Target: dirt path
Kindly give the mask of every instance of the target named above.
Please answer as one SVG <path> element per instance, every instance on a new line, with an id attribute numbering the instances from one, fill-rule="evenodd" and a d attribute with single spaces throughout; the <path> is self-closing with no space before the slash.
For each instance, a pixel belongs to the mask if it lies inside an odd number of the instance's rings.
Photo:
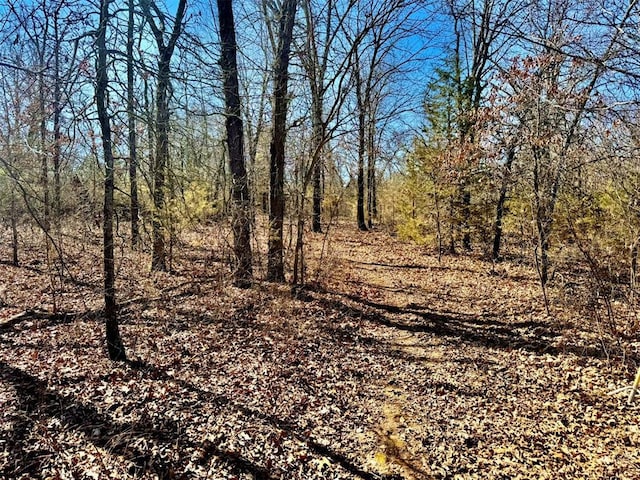
<path id="1" fill-rule="evenodd" d="M 640 439 L 637 416 L 638 407 L 624 407 L 620 399 L 606 395 L 616 380 L 616 374 L 598 351 L 597 339 L 575 323 L 586 320 L 556 309 L 556 318 L 550 318 L 544 313 L 534 272 L 525 267 L 506 263 L 496 267 L 475 258 L 444 258 L 442 264 L 416 247 L 385 239 L 382 233 L 369 233 L 365 240 L 350 242 L 346 238 L 334 251 L 336 263 L 347 286 L 347 297 L 366 312 L 370 325 L 381 325 L 381 333 L 397 360 L 385 386 L 382 404 L 378 464 L 395 464 L 403 478 L 427 478 L 427 474 L 447 478 L 640 478 Z M 344 284 L 338 281 L 333 288 L 344 291 Z"/>

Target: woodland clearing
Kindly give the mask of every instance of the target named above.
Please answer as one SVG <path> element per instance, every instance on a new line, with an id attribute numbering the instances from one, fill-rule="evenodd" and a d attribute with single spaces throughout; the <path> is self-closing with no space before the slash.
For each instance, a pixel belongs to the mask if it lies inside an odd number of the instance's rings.
<path id="1" fill-rule="evenodd" d="M 139 478 L 230 479 L 484 479 L 531 478 L 640 479 L 640 404 L 609 392 L 632 382 L 639 338 L 627 338 L 632 350 L 625 363 L 607 356 L 608 346 L 594 321 L 555 286 L 552 318 L 546 314 L 534 268 L 509 259 L 495 265 L 476 256 L 443 256 L 440 262 L 431 252 L 378 231 L 362 233 L 343 225 L 326 236 L 309 233 L 309 287 L 298 291 L 290 286 L 257 281 L 251 289 L 232 288 L 219 235 L 205 230 L 188 234 L 177 251 L 172 273 L 148 273 L 149 255 L 120 247 L 117 267 L 121 330 L 130 360 L 124 365 L 107 360 L 100 313 L 102 288 L 99 237 L 92 246 L 64 245 L 69 274 L 63 282 L 50 274 L 37 249 L 24 250 L 23 267 L 0 264 L 0 478 L 103 479 Z M 10 258 L 3 241 L 1 258 Z"/>

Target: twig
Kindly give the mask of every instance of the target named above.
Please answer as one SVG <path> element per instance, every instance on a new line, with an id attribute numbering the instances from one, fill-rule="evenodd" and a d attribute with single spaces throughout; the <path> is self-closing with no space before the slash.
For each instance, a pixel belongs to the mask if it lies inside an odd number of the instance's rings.
<path id="1" fill-rule="evenodd" d="M 631 404 L 633 401 L 640 385 L 640 367 L 639 367 L 633 384 L 631 388 L 631 391 L 628 398 L 627 403 Z"/>

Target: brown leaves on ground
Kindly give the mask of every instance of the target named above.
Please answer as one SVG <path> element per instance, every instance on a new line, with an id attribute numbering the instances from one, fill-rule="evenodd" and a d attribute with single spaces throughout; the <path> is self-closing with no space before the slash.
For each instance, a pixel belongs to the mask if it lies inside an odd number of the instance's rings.
<path id="1" fill-rule="evenodd" d="M 147 274 L 147 256 L 121 249 L 119 287 L 121 329 L 131 362 L 113 365 L 106 357 L 100 313 L 100 265 L 97 248 L 67 250 L 74 262 L 66 265 L 74 278 L 60 282 L 33 253 L 24 268 L 0 264 L 0 413 L 0 478 L 366 479 L 495 478 L 640 478 L 640 433 L 637 405 L 625 406 L 624 397 L 606 394 L 632 380 L 617 363 L 607 361 L 590 319 L 565 307 L 552 319 L 545 315 L 534 274 L 530 267 L 504 262 L 496 268 L 474 257 L 444 257 L 442 263 L 416 246 L 403 243 L 377 232 L 361 233 L 347 227 L 333 233 L 321 259 L 315 257 L 326 237 L 313 235 L 309 249 L 310 273 L 320 267 L 312 288 L 292 293 L 291 287 L 258 282 L 251 290 L 237 290 L 230 284 L 223 255 L 212 257 L 217 248 L 202 240 L 215 235 L 190 236 L 174 274 Z M 57 313 L 51 313 L 54 296 Z"/>

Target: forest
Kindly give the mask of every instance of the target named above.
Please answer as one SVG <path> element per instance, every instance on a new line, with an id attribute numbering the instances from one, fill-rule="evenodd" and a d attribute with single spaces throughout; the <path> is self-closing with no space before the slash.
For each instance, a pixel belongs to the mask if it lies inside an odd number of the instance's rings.
<path id="1" fill-rule="evenodd" d="M 629 0 L 0 0 L 0 479 L 353 479 L 376 480 L 475 479 L 640 479 L 640 291 L 640 1 Z"/>

